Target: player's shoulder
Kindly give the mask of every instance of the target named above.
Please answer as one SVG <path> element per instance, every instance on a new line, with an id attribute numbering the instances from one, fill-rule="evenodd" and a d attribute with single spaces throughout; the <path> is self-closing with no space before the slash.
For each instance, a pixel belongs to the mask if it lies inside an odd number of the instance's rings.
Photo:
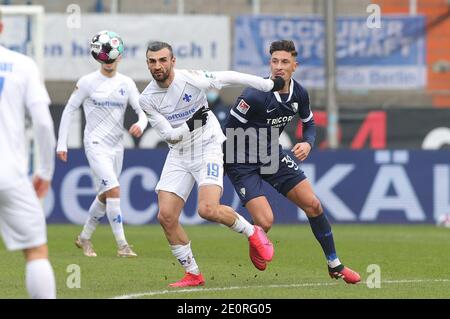
<path id="1" fill-rule="evenodd" d="M 156 93 L 162 92 L 163 91 L 167 89 L 163 89 L 158 86 L 155 80 L 153 80 L 149 82 L 149 83 L 143 90 L 141 94 L 141 96 L 150 96 Z"/>
<path id="2" fill-rule="evenodd" d="M 37 66 L 34 60 L 28 56 L 25 55 L 21 53 L 8 49 L 4 47 L 0 46 L 0 51 L 1 55 L 5 60 L 9 60 L 10 61 L 15 65 L 19 66 L 21 68 L 25 69 L 30 67 L 37 68 Z"/>
<path id="3" fill-rule="evenodd" d="M 119 72 L 117 72 L 116 75 L 119 81 L 121 81 L 127 83 L 129 85 L 135 85 L 135 81 L 130 77 L 126 75 Z"/>
<path id="4" fill-rule="evenodd" d="M 156 84 L 156 81 L 152 80 L 144 89 L 139 96 L 139 102 L 141 105 L 147 105 L 145 106 L 151 105 L 154 98 L 155 93 L 157 93 L 161 92 L 161 88 Z"/>
<path id="5" fill-rule="evenodd" d="M 131 87 L 136 87 L 136 82 L 130 77 L 129 76 L 122 73 L 117 72 L 116 77 L 117 75 L 117 78 L 120 82 L 125 83 L 128 87 L 133 88 Z"/>
<path id="6" fill-rule="evenodd" d="M 303 86 L 297 81 L 293 79 L 292 80 L 294 84 L 294 89 L 293 87 L 294 92 L 300 96 L 300 97 L 305 98 L 309 98 L 309 95 L 307 89 Z"/>
<path id="7" fill-rule="evenodd" d="M 198 70 L 186 69 L 174 69 L 175 75 L 177 77 L 187 79 L 199 77 L 203 76 L 203 71 Z"/>
<path id="8" fill-rule="evenodd" d="M 194 85 L 201 83 L 207 83 L 209 80 L 214 79 L 215 76 L 213 72 L 211 72 L 204 70 L 181 69 L 175 69 L 175 77 L 174 81 L 177 82 L 185 82 L 190 83 Z"/>
<path id="9" fill-rule="evenodd" d="M 79 78 L 77 85 L 81 85 L 88 86 L 93 83 L 101 79 L 100 73 L 99 71 L 96 71 L 89 73 Z"/>
<path id="10" fill-rule="evenodd" d="M 183 82 L 188 83 L 195 83 L 202 78 L 202 74 L 201 71 L 197 70 L 185 69 L 175 69 L 174 71 L 175 73 L 174 82 L 180 84 Z"/>

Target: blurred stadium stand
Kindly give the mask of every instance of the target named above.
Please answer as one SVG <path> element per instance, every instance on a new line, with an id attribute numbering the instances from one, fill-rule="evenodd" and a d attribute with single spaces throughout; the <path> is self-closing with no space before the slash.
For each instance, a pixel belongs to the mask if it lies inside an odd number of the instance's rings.
<path id="1" fill-rule="evenodd" d="M 352 108 L 362 108 L 373 109 L 399 107 L 450 107 L 450 0 L 378 0 L 374 1 L 364 0 L 336 0 L 337 16 L 367 16 L 366 7 L 372 3 L 380 4 L 383 14 L 409 14 L 411 3 L 417 2 L 417 13 L 426 15 L 427 51 L 427 85 L 425 89 L 399 91 L 393 90 L 338 90 L 338 105 Z M 81 7 L 81 12 L 87 12 L 91 13 L 101 11 L 109 15 L 112 6 L 120 13 L 134 14 L 138 13 L 153 14 L 175 14 L 179 13 L 181 2 L 183 14 L 225 14 L 231 17 L 231 26 L 233 26 L 235 15 L 254 14 L 254 1 L 250 0 L 154 0 L 150 1 L 128 0 L 79 0 L 75 1 L 31 0 L 2 0 L 2 4 L 37 4 L 44 5 L 47 13 L 64 13 L 69 4 L 76 3 Z M 277 1 L 265 0 L 257 1 L 260 14 L 295 16 L 302 15 L 323 15 L 323 2 L 319 0 L 281 0 Z M 74 82 L 46 81 L 53 103 L 64 104 L 73 89 Z M 312 107 L 323 108 L 326 102 L 324 90 L 310 90 Z M 241 90 L 237 89 L 224 89 L 221 94 L 225 102 L 232 103 Z M 143 89 L 147 83 L 138 82 L 138 88 Z M 234 48 L 230 47 L 231 53 Z"/>

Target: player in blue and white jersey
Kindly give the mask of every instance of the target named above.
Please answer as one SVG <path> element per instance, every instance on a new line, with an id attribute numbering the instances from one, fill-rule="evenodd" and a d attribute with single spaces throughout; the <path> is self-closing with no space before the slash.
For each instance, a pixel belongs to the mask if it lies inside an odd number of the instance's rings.
<path id="1" fill-rule="evenodd" d="M 220 223 L 247 237 L 251 246 L 262 254 L 265 260 L 271 260 L 273 255 L 273 246 L 260 227 L 252 225 L 230 207 L 220 204 L 223 184 L 223 159 L 222 144 L 225 138 L 217 118 L 209 110 L 206 95 L 207 90 L 214 88 L 218 89 L 230 85 L 249 85 L 257 89 L 265 91 L 277 90 L 285 85 L 281 77 L 273 80 L 231 71 L 208 72 L 204 71 L 175 69 L 176 60 L 171 46 L 164 42 L 155 41 L 150 43 L 146 52 L 148 68 L 152 75 L 153 79 L 141 94 L 140 105 L 146 114 L 151 125 L 169 145 L 169 150 L 160 179 L 156 187 L 159 207 L 158 219 L 169 242 L 173 254 L 184 268 L 185 276 L 177 282 L 169 285 L 173 287 L 198 286 L 204 284 L 204 279 L 193 255 L 189 238 L 179 222 L 180 215 L 186 201 L 195 183 L 198 185 L 198 212 L 201 217 L 209 221 Z"/>
<path id="2" fill-rule="evenodd" d="M 303 141 L 295 145 L 291 151 L 300 162 L 307 158 L 314 144 L 315 138 L 315 127 L 310 105 L 308 93 L 292 76 L 297 67 L 295 46 L 292 41 L 282 40 L 273 42 L 270 47 L 270 64 L 272 77 L 279 76 L 285 80 L 285 88 L 276 92 L 263 92 L 250 88 L 245 89 L 230 112 L 225 128 L 227 139 L 225 146 L 225 170 L 242 202 L 251 215 L 255 224 L 260 226 L 267 232 L 272 226 L 274 218 L 272 209 L 262 189 L 262 180 L 266 182 L 304 211 L 308 217 L 313 233 L 320 244 L 326 256 L 330 276 L 334 278 L 342 278 L 348 283 L 356 283 L 361 280 L 358 274 L 342 264 L 337 256 L 331 227 L 319 200 L 315 195 L 311 185 L 297 163 L 279 145 L 278 138 L 286 125 L 298 114 L 303 123 Z M 267 262 L 250 246 L 250 256 L 256 268 L 266 270 Z"/>
<path id="3" fill-rule="evenodd" d="M 55 275 L 48 259 L 48 252 L 45 215 L 39 199 L 44 197 L 50 188 L 54 170 L 54 156 L 55 140 L 53 124 L 49 109 L 50 100 L 46 89 L 41 80 L 37 65 L 31 58 L 8 49 L 0 45 L 0 152 L 1 156 L 0 167 L 0 232 L 7 250 L 22 250 L 26 259 L 25 276 L 25 282 L 28 293 L 31 298 L 46 299 L 56 299 Z M 38 146 L 38 155 L 39 160 L 31 182 L 28 177 L 28 155 L 26 142 L 25 117 L 28 111 L 32 121 L 34 134 L 34 141 Z M 9 285 L 18 284 L 6 282 L 14 278 L 8 274 L 2 274 L 2 291 Z M 3 28 L 0 11 L 0 34 Z M 7 264 L 7 260 L 1 260 L 2 264 Z"/>
<path id="4" fill-rule="evenodd" d="M 116 71 L 121 58 L 120 56 L 116 61 L 110 64 L 101 64 L 100 69 L 80 78 L 64 110 L 60 123 L 57 148 L 57 157 L 66 163 L 68 157 L 67 142 L 72 115 L 77 111 L 82 104 L 86 120 L 86 126 L 84 132 L 84 148 L 93 176 L 93 180 L 97 191 L 97 195 L 90 207 L 88 217 L 82 231 L 75 241 L 76 246 L 83 249 L 84 256 L 97 257 L 91 242 L 91 238 L 101 218 L 106 215 L 111 227 L 118 247 L 117 256 L 122 257 L 137 257 L 136 253 L 132 250 L 125 237 L 120 200 L 120 192 L 119 177 L 121 172 L 124 153 L 123 138 L 123 123 L 126 109 L 129 103 L 138 116 L 138 121 L 130 127 L 129 133 L 136 137 L 140 137 L 147 125 L 147 119 L 139 104 L 139 92 L 133 79 Z"/>

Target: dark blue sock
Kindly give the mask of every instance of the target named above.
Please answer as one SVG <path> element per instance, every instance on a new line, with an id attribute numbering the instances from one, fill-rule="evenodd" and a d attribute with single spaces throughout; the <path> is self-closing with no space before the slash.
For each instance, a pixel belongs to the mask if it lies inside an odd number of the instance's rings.
<path id="1" fill-rule="evenodd" d="M 321 215 L 314 217 L 308 217 L 312 231 L 320 244 L 328 261 L 331 261 L 337 258 L 331 226 L 327 218 L 323 212 Z"/>

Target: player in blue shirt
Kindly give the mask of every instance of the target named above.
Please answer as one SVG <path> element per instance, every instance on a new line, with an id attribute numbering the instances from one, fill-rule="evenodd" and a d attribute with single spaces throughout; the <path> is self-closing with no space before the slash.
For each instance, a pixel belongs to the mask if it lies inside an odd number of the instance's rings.
<path id="1" fill-rule="evenodd" d="M 245 89 L 230 112 L 225 128 L 227 139 L 224 149 L 225 155 L 225 170 L 234 186 L 243 204 L 252 216 L 254 223 L 268 232 L 274 221 L 272 208 L 266 198 L 262 188 L 262 180 L 266 181 L 305 212 L 309 220 L 312 231 L 320 244 L 327 259 L 329 275 L 333 278 L 343 278 L 345 282 L 354 284 L 360 281 L 360 275 L 342 264 L 337 256 L 330 224 L 318 199 L 315 195 L 310 183 L 296 162 L 279 146 L 278 137 L 289 122 L 298 113 L 303 123 L 303 134 L 304 140 L 293 147 L 292 152 L 297 159 L 302 161 L 307 158 L 314 144 L 315 138 L 315 127 L 312 113 L 310 109 L 308 92 L 291 77 L 297 66 L 296 58 L 297 54 L 294 43 L 288 40 L 274 41 L 270 47 L 270 64 L 272 77 L 282 77 L 285 82 L 284 88 L 277 92 L 261 92 L 251 88 Z M 265 270 L 267 263 L 250 247 L 250 256 L 253 263 L 258 270 Z"/>

